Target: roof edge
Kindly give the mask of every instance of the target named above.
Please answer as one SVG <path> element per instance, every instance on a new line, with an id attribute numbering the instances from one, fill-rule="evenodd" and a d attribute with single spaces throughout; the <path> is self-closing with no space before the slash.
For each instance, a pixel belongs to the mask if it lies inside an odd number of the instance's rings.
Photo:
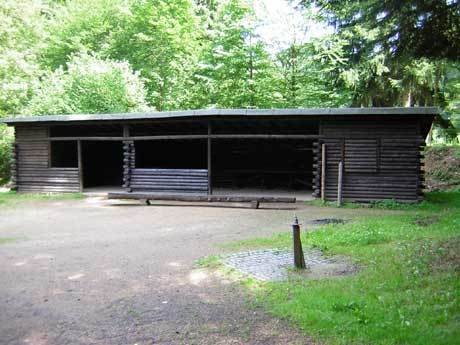
<path id="1" fill-rule="evenodd" d="M 104 121 L 112 120 L 119 121 L 170 118 L 218 116 L 319 116 L 350 115 L 436 115 L 440 113 L 439 107 L 372 107 L 370 108 L 294 108 L 272 109 L 209 109 L 156 112 L 122 113 L 102 114 L 80 114 L 58 115 L 24 116 L 11 117 L 1 120 L 0 118 L 0 123 L 5 123 L 10 125 L 21 123 L 58 122 Z"/>

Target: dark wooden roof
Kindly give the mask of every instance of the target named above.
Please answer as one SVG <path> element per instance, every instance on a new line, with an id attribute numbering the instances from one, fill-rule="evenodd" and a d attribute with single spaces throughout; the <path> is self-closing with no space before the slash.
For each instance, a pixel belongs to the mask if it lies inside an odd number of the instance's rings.
<path id="1" fill-rule="evenodd" d="M 265 116 L 281 117 L 286 116 L 307 116 L 368 115 L 396 115 L 400 116 L 409 115 L 415 115 L 422 116 L 439 114 L 439 109 L 436 107 L 380 107 L 378 108 L 315 108 L 293 109 L 212 109 L 158 112 L 130 113 L 100 114 L 47 115 L 39 116 L 20 116 L 4 119 L 0 121 L 7 124 L 12 125 L 23 123 L 41 123 L 45 122 L 50 123 L 80 122 L 93 121 L 119 121 L 140 120 L 173 118 L 187 118 L 206 117 L 210 118 L 219 117 L 229 117 L 233 116 L 237 117 L 246 116 L 250 117 Z"/>

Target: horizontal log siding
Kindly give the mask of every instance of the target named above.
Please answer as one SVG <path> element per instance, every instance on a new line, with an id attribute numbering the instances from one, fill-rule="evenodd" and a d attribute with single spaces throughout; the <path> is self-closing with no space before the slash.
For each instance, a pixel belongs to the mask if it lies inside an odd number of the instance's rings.
<path id="1" fill-rule="evenodd" d="M 340 160 L 344 160 L 343 190 L 342 194 L 345 201 L 358 201 L 367 202 L 388 199 L 394 199 L 400 201 L 419 201 L 422 197 L 422 188 L 421 157 L 420 148 L 423 143 L 423 139 L 419 133 L 417 120 L 403 121 L 381 121 L 377 122 L 360 120 L 360 122 L 348 121 L 323 122 L 322 132 L 325 137 L 322 141 L 327 145 L 325 196 L 327 200 L 337 200 L 338 166 Z M 321 158 L 318 154 L 315 181 L 315 195 L 319 195 L 320 191 L 319 176 Z"/>
<path id="2" fill-rule="evenodd" d="M 16 148 L 14 172 L 16 179 L 16 184 L 18 192 L 77 192 L 80 190 L 79 181 L 79 172 L 78 168 L 49 168 L 49 161 L 50 157 L 49 152 L 48 129 L 42 126 L 27 127 L 17 126 L 15 130 L 16 140 Z"/>
<path id="3" fill-rule="evenodd" d="M 15 144 L 12 145 L 11 158 L 11 190 L 16 191 L 17 189 L 17 145 Z"/>
<path id="4" fill-rule="evenodd" d="M 130 183 L 129 187 L 133 191 L 164 192 L 197 193 L 208 193 L 208 171 L 205 169 L 130 169 Z"/>
<path id="5" fill-rule="evenodd" d="M 313 197 L 318 198 L 322 195 L 320 191 L 321 187 L 321 143 L 317 140 L 313 142 L 313 163 L 312 174 L 313 172 L 312 180 L 313 194 L 312 192 Z"/>

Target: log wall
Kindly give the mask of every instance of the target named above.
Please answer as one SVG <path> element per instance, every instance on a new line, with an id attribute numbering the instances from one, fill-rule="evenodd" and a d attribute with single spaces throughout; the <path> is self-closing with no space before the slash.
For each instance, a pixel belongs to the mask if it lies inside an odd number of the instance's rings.
<path id="1" fill-rule="evenodd" d="M 44 126 L 35 126 L 31 127 L 21 126 L 17 126 L 15 129 L 16 142 L 15 147 L 15 162 L 12 172 L 16 183 L 16 187 L 19 192 L 77 192 L 80 190 L 79 176 L 79 168 L 50 168 L 50 145 L 48 139 L 48 128 Z"/>
<path id="2" fill-rule="evenodd" d="M 131 183 L 132 170 L 135 168 L 135 146 L 133 141 L 124 141 L 123 144 L 123 188 L 128 192 L 132 192 Z"/>
<path id="3" fill-rule="evenodd" d="M 208 193 L 208 169 L 137 169 L 135 168 L 130 170 L 130 186 L 131 191 L 167 192 L 196 193 Z"/>
<path id="4" fill-rule="evenodd" d="M 326 200 L 337 200 L 338 184 L 338 166 L 340 161 L 344 161 L 342 197 L 346 201 L 354 201 L 367 202 L 388 199 L 413 202 L 421 200 L 423 196 L 423 175 L 421 171 L 421 148 L 424 144 L 424 140 L 420 133 L 418 120 L 382 120 L 376 121 L 371 119 L 354 121 L 332 121 L 324 122 L 321 129 L 324 137 L 320 142 L 326 144 L 326 169 L 325 196 Z M 314 194 L 317 198 L 320 194 L 321 162 L 321 144 L 315 145 L 316 157 L 314 185 L 315 187 Z"/>

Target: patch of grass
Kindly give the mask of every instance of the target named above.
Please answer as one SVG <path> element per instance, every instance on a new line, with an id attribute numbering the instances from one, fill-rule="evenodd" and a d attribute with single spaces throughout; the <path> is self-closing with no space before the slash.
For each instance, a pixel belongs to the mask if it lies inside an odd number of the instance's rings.
<path id="1" fill-rule="evenodd" d="M 352 223 L 326 225 L 313 232 L 301 234 L 304 246 L 320 248 L 327 254 L 345 254 L 362 268 L 357 274 L 340 278 L 331 278 L 319 280 L 298 280 L 263 284 L 256 294 L 257 300 L 275 315 L 292 321 L 309 334 L 330 344 L 457 344 L 460 336 L 459 317 L 460 313 L 459 296 L 460 288 L 459 265 L 460 239 L 460 192 L 445 193 L 429 193 L 425 202 L 415 205 L 407 205 L 401 214 L 375 217 L 364 217 Z M 237 246 L 290 247 L 291 243 L 290 233 L 285 232 L 268 238 L 239 242 Z"/>
<path id="2" fill-rule="evenodd" d="M 365 208 L 369 208 L 389 210 L 403 210 L 412 209 L 418 204 L 412 203 L 404 203 L 396 201 L 391 199 L 387 200 L 377 201 L 366 203 L 345 202 L 340 206 L 338 206 L 336 201 L 324 201 L 317 199 L 309 201 L 306 202 L 308 205 L 326 207 L 345 208 L 350 209 Z"/>
<path id="3" fill-rule="evenodd" d="M 221 265 L 220 256 L 216 255 L 210 255 L 199 259 L 195 261 L 195 265 L 202 268 L 216 268 L 220 266 Z"/>
<path id="4" fill-rule="evenodd" d="M 356 203 L 346 202 L 342 204 L 341 208 L 348 208 L 352 209 L 365 208 L 370 208 L 390 210 L 412 211 L 419 210 L 441 210 L 445 207 L 452 208 L 460 208 L 460 201 L 457 196 L 460 190 L 452 190 L 448 192 L 434 192 L 426 193 L 425 198 L 421 203 L 405 203 L 390 199 L 391 200 L 385 200 L 366 203 Z M 314 206 L 333 208 L 338 208 L 336 201 L 323 201 L 319 199 L 315 199 L 310 201 L 306 201 L 306 204 Z"/>
<path id="5" fill-rule="evenodd" d="M 249 249 L 266 248 L 284 248 L 288 246 L 292 243 L 292 239 L 290 238 L 288 233 L 281 233 L 269 237 L 255 238 L 227 243 L 221 245 L 222 248 L 234 251 Z"/>
<path id="6" fill-rule="evenodd" d="M 83 193 L 19 193 L 12 191 L 8 192 L 0 192 L 0 207 L 5 206 L 13 206 L 23 202 L 31 201 L 52 200 L 71 200 L 84 198 Z"/>
<path id="7" fill-rule="evenodd" d="M 1 245 L 17 241 L 17 238 L 1 238 L 0 236 L 0 245 Z"/>

